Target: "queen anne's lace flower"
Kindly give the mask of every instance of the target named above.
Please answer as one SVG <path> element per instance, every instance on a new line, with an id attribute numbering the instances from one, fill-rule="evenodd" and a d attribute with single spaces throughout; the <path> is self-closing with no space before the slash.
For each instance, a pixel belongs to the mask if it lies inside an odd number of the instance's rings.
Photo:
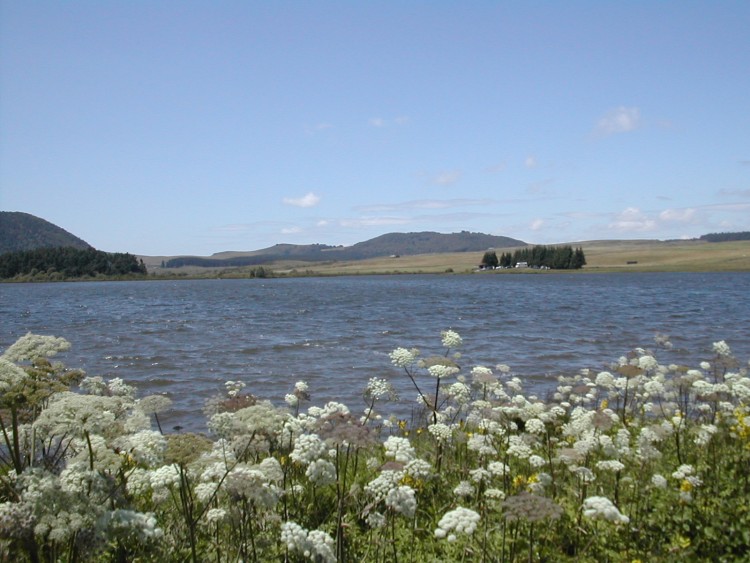
<path id="1" fill-rule="evenodd" d="M 462 344 L 462 337 L 456 332 L 452 330 L 446 330 L 441 333 L 442 345 L 447 348 L 452 348 L 454 349 L 460 347 Z"/>
<path id="2" fill-rule="evenodd" d="M 608 498 L 599 496 L 593 496 L 585 499 L 583 506 L 583 515 L 589 518 L 603 520 L 619 524 L 625 524 L 630 521 L 628 517 L 620 513 L 618 509 Z"/>
<path id="3" fill-rule="evenodd" d="M 336 557 L 334 551 L 334 542 L 330 535 L 322 531 L 318 530 L 307 531 L 299 525 L 293 522 L 285 522 L 281 528 L 281 540 L 287 547 L 290 551 L 298 553 L 313 561 L 321 561 L 325 563 L 332 563 L 336 561 Z"/>
<path id="4" fill-rule="evenodd" d="M 407 517 L 412 518 L 416 511 L 417 503 L 414 490 L 408 486 L 400 486 L 390 490 L 386 496 L 385 501 L 386 506 L 394 511 Z"/>
<path id="5" fill-rule="evenodd" d="M 390 357 L 393 364 L 399 367 L 408 368 L 414 364 L 419 353 L 416 349 L 409 350 L 400 346 L 390 353 Z"/>
<path id="6" fill-rule="evenodd" d="M 476 512 L 470 509 L 459 506 L 455 509 L 448 512 L 444 515 L 438 523 L 438 527 L 434 533 L 435 537 L 439 539 L 447 538 L 450 541 L 456 541 L 457 538 L 455 534 L 450 532 L 460 533 L 468 535 L 473 534 L 480 519 L 480 515 Z"/>
<path id="7" fill-rule="evenodd" d="M 321 459 L 311 462 L 306 471 L 306 474 L 310 481 L 317 485 L 322 486 L 334 483 L 336 480 L 336 468 L 334 464 L 327 460 Z"/>
<path id="8" fill-rule="evenodd" d="M 390 436 L 385 442 L 384 445 L 386 456 L 406 464 L 416 458 L 416 454 L 415 450 L 411 445 L 408 438 L 394 436 Z"/>
<path id="9" fill-rule="evenodd" d="M 53 356 L 60 352 L 70 349 L 70 343 L 64 338 L 27 333 L 26 335 L 20 338 L 1 355 L 7 360 L 15 363 L 34 360 L 38 358 L 48 358 Z"/>
<path id="10" fill-rule="evenodd" d="M 293 450 L 289 456 L 292 460 L 304 465 L 308 465 L 315 460 L 321 457 L 325 453 L 326 449 L 325 445 L 316 434 L 302 434 L 297 439 Z"/>

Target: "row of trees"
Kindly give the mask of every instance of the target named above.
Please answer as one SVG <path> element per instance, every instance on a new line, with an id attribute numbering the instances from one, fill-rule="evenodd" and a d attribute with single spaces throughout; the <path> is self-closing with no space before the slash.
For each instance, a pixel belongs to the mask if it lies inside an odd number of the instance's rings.
<path id="1" fill-rule="evenodd" d="M 711 233 L 701 236 L 700 239 L 710 242 L 722 242 L 744 240 L 750 240 L 750 231 L 745 231 L 743 232 L 733 232 L 715 233 Z"/>
<path id="2" fill-rule="evenodd" d="M 105 276 L 117 276 L 146 275 L 147 271 L 145 264 L 135 256 L 127 253 L 109 253 L 93 249 L 82 250 L 70 247 L 61 247 L 57 248 L 40 248 L 33 250 L 13 252 L 0 255 L 0 279 L 24 278 L 42 280 L 49 280 Z"/>
<path id="3" fill-rule="evenodd" d="M 512 253 L 502 253 L 499 258 L 494 250 L 487 250 L 482 260 L 482 266 L 486 268 L 511 268 L 520 263 L 526 263 L 527 267 L 537 268 L 544 267 L 552 269 L 580 269 L 587 263 L 583 250 L 579 247 L 575 249 L 570 245 L 558 246 L 537 245 L 530 248 L 519 249 Z"/>

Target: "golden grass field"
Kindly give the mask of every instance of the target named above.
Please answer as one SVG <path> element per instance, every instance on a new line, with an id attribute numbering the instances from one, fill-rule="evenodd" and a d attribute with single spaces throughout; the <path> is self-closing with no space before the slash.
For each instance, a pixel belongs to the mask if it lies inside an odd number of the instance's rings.
<path id="1" fill-rule="evenodd" d="M 750 271 L 750 241 L 736 241 L 712 243 L 697 240 L 683 241 L 630 240 L 618 241 L 605 241 L 568 243 L 575 247 L 582 246 L 588 265 L 575 273 L 598 272 L 695 271 Z M 380 258 L 355 261 L 342 261 L 321 263 L 289 262 L 271 263 L 265 266 L 278 275 L 362 275 L 369 274 L 468 273 L 476 271 L 484 252 L 463 252 Z M 173 270 L 163 270 L 158 267 L 163 257 L 143 257 L 150 271 L 155 275 L 178 274 L 193 276 L 242 276 L 248 269 L 225 269 L 185 268 Z M 525 270 L 500 270 L 483 273 L 488 275 L 522 273 L 550 274 L 556 271 Z M 516 249 L 497 249 L 498 255 Z"/>

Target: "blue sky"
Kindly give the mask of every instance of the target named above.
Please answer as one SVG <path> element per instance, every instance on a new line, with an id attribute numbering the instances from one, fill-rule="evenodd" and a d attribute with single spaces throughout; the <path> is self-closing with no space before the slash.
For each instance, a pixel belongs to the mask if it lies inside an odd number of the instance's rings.
<path id="1" fill-rule="evenodd" d="M 390 232 L 467 230 L 514 237 L 537 245 L 600 239 L 676 238 L 750 229 L 750 2 L 617 2 L 271 1 L 0 1 L 0 210 L 27 212 L 53 222 L 102 250 L 150 255 L 207 254 L 228 250 L 253 250 L 280 243 L 348 245 Z"/>

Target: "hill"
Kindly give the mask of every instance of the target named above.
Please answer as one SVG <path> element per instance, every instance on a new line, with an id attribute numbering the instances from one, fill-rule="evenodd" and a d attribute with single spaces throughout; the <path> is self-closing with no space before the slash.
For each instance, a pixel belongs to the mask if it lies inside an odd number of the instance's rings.
<path id="1" fill-rule="evenodd" d="M 82 250 L 92 249 L 91 245 L 61 228 L 45 220 L 23 212 L 16 212 L 0 211 L 0 254 L 23 251 L 28 251 L 43 248 L 70 247 Z"/>
<path id="2" fill-rule="evenodd" d="M 250 266 L 292 260 L 307 262 L 342 261 L 352 261 L 389 256 L 408 256 L 429 254 L 482 251 L 492 248 L 505 248 L 525 246 L 525 242 L 507 237 L 463 231 L 459 233 L 445 234 L 435 232 L 393 233 L 387 234 L 346 247 L 317 244 L 307 245 L 278 244 L 268 248 L 251 252 L 224 252 L 208 257 L 186 256 L 173 258 L 164 262 L 166 268 L 175 268 L 189 266 L 208 267 L 212 268 Z"/>

